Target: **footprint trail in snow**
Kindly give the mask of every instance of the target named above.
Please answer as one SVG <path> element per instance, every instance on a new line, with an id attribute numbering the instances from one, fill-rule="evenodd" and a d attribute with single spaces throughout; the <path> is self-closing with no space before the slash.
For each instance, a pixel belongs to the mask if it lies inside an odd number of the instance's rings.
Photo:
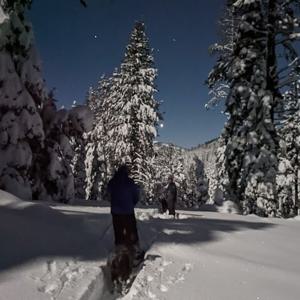
<path id="1" fill-rule="evenodd" d="M 148 299 L 166 299 L 166 294 L 175 284 L 184 282 L 186 274 L 190 272 L 192 268 L 192 265 L 188 263 L 181 265 L 176 264 L 171 260 L 164 259 L 163 257 L 157 257 L 153 260 L 146 260 L 145 265 L 137 277 L 129 293 L 123 299 L 129 300 Z"/>

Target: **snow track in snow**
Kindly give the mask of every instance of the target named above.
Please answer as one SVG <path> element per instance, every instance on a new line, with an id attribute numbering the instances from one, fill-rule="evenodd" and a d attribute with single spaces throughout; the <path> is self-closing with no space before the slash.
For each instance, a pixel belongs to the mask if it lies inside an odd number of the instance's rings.
<path id="1" fill-rule="evenodd" d="M 149 254 L 144 267 L 138 275 L 130 291 L 123 299 L 126 300 L 151 299 L 166 299 L 163 294 L 168 292 L 173 286 L 184 282 L 187 273 L 189 273 L 192 268 L 192 264 L 188 263 L 179 265 L 173 263 L 173 261 L 165 259 L 159 256 Z M 158 296 L 157 292 L 160 292 Z M 153 259 L 149 258 L 153 257 Z"/>
<path id="2" fill-rule="evenodd" d="M 100 269 L 94 266 L 89 266 L 85 263 L 71 260 L 67 262 L 64 261 L 62 262 L 55 260 L 49 260 L 44 267 L 46 272 L 39 278 L 35 278 L 37 285 L 38 291 L 45 294 L 49 295 L 51 299 L 66 299 L 67 295 L 70 295 L 83 280 L 84 282 L 84 277 L 93 275 L 94 278 L 97 278 Z M 90 289 L 88 287 L 87 290 L 82 292 L 83 296 L 80 299 L 84 299 L 84 295 L 88 293 Z"/>

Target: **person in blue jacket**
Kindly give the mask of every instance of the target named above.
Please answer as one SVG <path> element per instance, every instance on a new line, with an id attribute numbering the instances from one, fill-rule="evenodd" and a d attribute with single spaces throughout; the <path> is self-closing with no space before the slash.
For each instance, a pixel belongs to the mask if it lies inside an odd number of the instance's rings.
<path id="1" fill-rule="evenodd" d="M 129 176 L 129 171 L 126 165 L 121 165 L 113 177 L 108 184 L 108 193 L 110 198 L 111 204 L 111 211 L 114 231 L 115 241 L 115 246 L 124 245 L 131 249 L 137 254 L 139 247 L 139 240 L 137 228 L 136 220 L 134 212 L 134 208 L 137 203 L 139 199 L 139 191 L 138 187 L 134 182 Z"/>

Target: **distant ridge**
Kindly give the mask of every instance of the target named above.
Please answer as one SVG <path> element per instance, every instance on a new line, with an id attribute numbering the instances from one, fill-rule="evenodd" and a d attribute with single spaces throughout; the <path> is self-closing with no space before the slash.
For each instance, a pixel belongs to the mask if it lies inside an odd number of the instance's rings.
<path id="1" fill-rule="evenodd" d="M 195 146 L 188 148 L 181 146 L 179 146 L 171 142 L 168 142 L 154 141 L 154 144 L 161 146 L 169 146 L 180 149 L 187 151 L 190 151 L 198 149 L 204 146 L 210 145 L 211 144 L 218 141 L 216 140 L 220 139 L 217 137 L 201 144 L 199 144 Z"/>

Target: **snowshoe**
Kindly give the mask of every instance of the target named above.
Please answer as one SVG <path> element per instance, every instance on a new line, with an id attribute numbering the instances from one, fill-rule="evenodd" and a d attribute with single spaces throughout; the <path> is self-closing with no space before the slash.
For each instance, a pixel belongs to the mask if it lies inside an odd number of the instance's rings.
<path id="1" fill-rule="evenodd" d="M 136 252 L 133 259 L 133 268 L 135 268 L 141 263 L 144 261 L 145 253 L 145 251 L 144 250 L 140 250 Z"/>
<path id="2" fill-rule="evenodd" d="M 133 282 L 137 275 L 144 260 L 145 252 L 139 248 L 132 250 L 128 249 L 128 247 L 124 246 L 119 246 L 111 257 L 108 262 L 108 266 L 110 270 L 110 274 L 112 286 L 111 292 L 116 293 L 121 295 L 125 295 L 129 290 Z"/>
<path id="3" fill-rule="evenodd" d="M 119 246 L 121 247 L 117 247 L 117 248 L 108 261 L 108 266 L 110 270 L 110 274 L 112 285 L 112 290 L 117 292 L 118 293 L 122 293 L 122 289 L 123 290 L 127 280 L 128 280 L 132 271 L 133 265 L 133 259 L 131 251 L 125 246 Z"/>

